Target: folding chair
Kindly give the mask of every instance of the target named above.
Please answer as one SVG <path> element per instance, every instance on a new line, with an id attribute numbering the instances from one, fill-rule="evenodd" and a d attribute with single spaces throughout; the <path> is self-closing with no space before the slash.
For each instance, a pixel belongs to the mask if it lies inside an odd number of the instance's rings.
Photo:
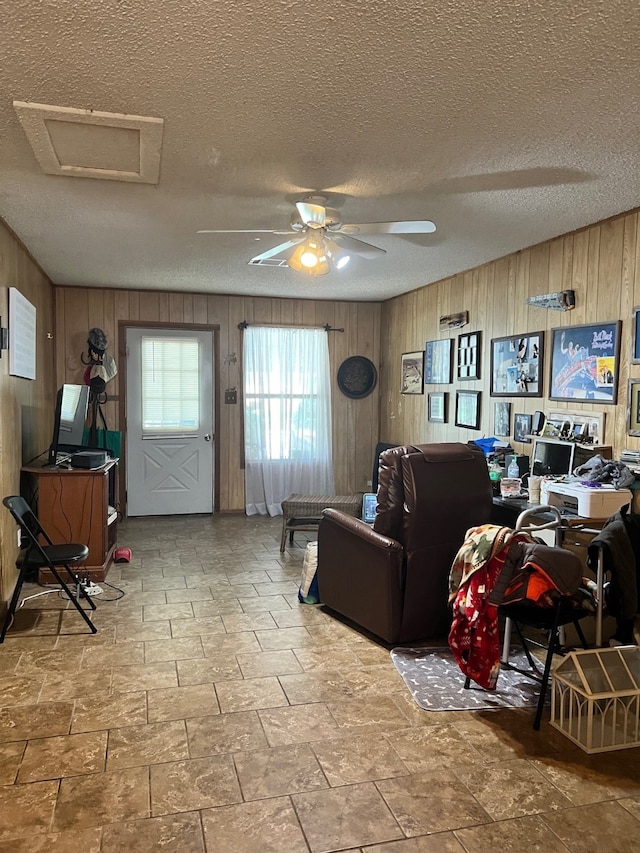
<path id="1" fill-rule="evenodd" d="M 553 606 L 542 606 L 526 599 L 500 603 L 501 595 L 489 593 L 488 600 L 496 604 L 498 614 L 505 618 L 502 654 L 500 660 L 502 666 L 516 671 L 539 682 L 540 688 L 533 726 L 534 730 L 539 730 L 546 697 L 554 654 L 560 652 L 563 646 L 562 627 L 572 623 L 585 650 L 588 646 L 578 620 L 594 613 L 590 609 L 575 606 L 569 591 L 559 595 Z M 533 533 L 545 529 L 559 530 L 562 518 L 555 507 L 537 507 L 521 513 L 516 523 L 515 532 Z M 509 662 L 509 655 L 512 625 L 516 631 L 531 670 L 523 670 Z M 572 568 L 572 575 L 576 575 L 576 591 L 579 584 L 580 570 L 578 557 L 556 546 L 555 551 L 563 553 L 565 558 L 575 564 Z M 542 673 L 528 646 L 531 645 L 546 648 L 546 654 Z M 548 633 L 548 642 L 544 643 L 525 636 L 523 627 L 528 627 Z M 530 518 L 544 513 L 552 515 L 552 520 L 525 524 Z M 471 679 L 468 674 L 463 685 L 467 690 L 470 686 Z"/>
<path id="2" fill-rule="evenodd" d="M 0 643 L 4 642 L 6 633 L 11 624 L 17 606 L 24 581 L 30 572 L 44 568 L 49 569 L 91 630 L 95 634 L 97 629 L 80 603 L 79 598 L 86 599 L 91 609 L 95 610 L 96 606 L 81 584 L 78 576 L 72 571 L 71 566 L 82 563 L 87 558 L 89 551 L 86 545 L 71 543 L 55 545 L 52 541 L 25 500 L 18 496 L 8 496 L 3 499 L 3 503 L 9 510 L 22 532 L 23 539 L 26 539 L 26 546 L 21 552 L 16 564 L 19 570 L 18 578 L 0 635 Z M 57 568 L 63 568 L 77 590 L 74 594 L 61 575 Z"/>

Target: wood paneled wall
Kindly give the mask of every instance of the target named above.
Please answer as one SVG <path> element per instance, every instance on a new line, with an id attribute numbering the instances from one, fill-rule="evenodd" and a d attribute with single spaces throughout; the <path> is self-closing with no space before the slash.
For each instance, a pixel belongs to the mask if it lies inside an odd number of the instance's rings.
<path id="1" fill-rule="evenodd" d="M 434 441 L 465 441 L 494 434 L 494 398 L 489 396 L 490 338 L 544 330 L 546 334 L 543 398 L 512 398 L 511 419 L 516 412 L 532 413 L 536 410 L 604 411 L 605 415 L 604 443 L 612 444 L 616 454 L 625 448 L 640 449 L 640 439 L 627 436 L 627 389 L 629 377 L 640 378 L 640 365 L 630 365 L 633 307 L 640 305 L 640 218 L 637 210 L 525 250 L 388 301 L 383 305 L 380 361 L 382 365 L 380 431 L 383 440 L 411 443 Z M 549 401 L 550 330 L 554 328 L 622 319 L 622 326 L 617 406 Z M 400 395 L 400 354 L 424 349 L 425 342 L 478 330 L 482 332 L 481 379 L 456 381 L 450 385 L 426 386 L 424 395 Z M 455 389 L 481 390 L 481 427 L 479 431 L 455 427 Z M 526 305 L 524 298 L 573 288 L 577 307 L 567 313 Z M 427 396 L 428 390 L 449 392 L 449 413 L 446 425 L 427 422 Z M 470 322 L 464 329 L 439 332 L 439 317 L 468 310 Z M 529 453 L 531 445 L 511 442 L 518 453 Z"/>
<path id="2" fill-rule="evenodd" d="M 242 406 L 224 403 L 224 389 L 234 387 L 241 390 L 241 333 L 237 325 L 244 320 L 250 324 L 317 326 L 330 325 L 345 331 L 328 333 L 333 386 L 333 447 L 337 494 L 367 491 L 367 482 L 371 477 L 373 451 L 378 440 L 378 386 L 371 395 L 361 400 L 350 400 L 339 391 L 336 382 L 337 371 L 343 360 L 352 355 L 365 355 L 379 368 L 381 305 L 376 303 L 324 302 L 320 301 L 86 288 L 56 287 L 56 367 L 57 383 L 82 381 L 84 368 L 80 355 L 87 350 L 86 342 L 88 330 L 93 327 L 103 328 L 110 342 L 109 350 L 115 357 L 119 372 L 107 389 L 110 400 L 104 408 L 109 429 L 119 429 L 118 408 L 122 374 L 125 370 L 125 352 L 116 352 L 119 325 L 128 323 L 206 323 L 216 328 L 221 362 L 217 367 L 218 384 L 216 405 L 219 411 L 219 433 L 217 437 L 220 459 L 219 483 L 220 511 L 244 510 L 244 472 L 242 468 Z"/>
<path id="3" fill-rule="evenodd" d="M 20 470 L 23 463 L 29 461 L 50 444 L 53 419 L 55 391 L 54 374 L 54 298 L 52 285 L 9 229 L 0 220 L 0 314 L 3 326 L 8 327 L 8 295 L 10 286 L 16 288 L 36 307 L 36 380 L 30 380 L 9 375 L 9 352 L 3 351 L 0 358 L 0 497 L 20 493 Z M 16 580 L 15 562 L 17 554 L 16 526 L 8 511 L 0 504 L 0 601 L 6 601 L 10 595 Z"/>

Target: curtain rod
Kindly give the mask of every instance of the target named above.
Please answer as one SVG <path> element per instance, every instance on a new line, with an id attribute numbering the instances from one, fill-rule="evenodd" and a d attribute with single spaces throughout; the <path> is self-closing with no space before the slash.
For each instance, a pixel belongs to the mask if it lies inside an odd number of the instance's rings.
<path id="1" fill-rule="evenodd" d="M 263 323 L 258 325 L 265 327 L 283 327 L 300 328 L 299 326 L 292 324 L 271 324 Z M 344 328 L 340 328 L 332 327 L 330 324 L 326 324 L 320 327 L 327 332 L 344 332 Z M 238 324 L 238 329 L 245 330 L 250 325 L 247 321 L 243 321 Z M 312 326 L 304 328 L 316 328 Z"/>

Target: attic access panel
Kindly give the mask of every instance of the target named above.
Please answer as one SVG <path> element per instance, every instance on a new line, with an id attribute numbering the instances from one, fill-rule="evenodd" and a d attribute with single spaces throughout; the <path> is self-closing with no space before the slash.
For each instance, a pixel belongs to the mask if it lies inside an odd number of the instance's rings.
<path id="1" fill-rule="evenodd" d="M 154 184 L 158 184 L 163 130 L 163 118 L 128 115 L 14 101 L 13 105 L 40 167 L 46 174 Z"/>

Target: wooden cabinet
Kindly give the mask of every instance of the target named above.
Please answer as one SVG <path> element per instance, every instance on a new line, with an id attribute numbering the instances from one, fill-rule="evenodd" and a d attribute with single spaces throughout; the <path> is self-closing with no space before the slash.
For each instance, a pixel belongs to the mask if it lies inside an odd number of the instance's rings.
<path id="1" fill-rule="evenodd" d="M 99 469 L 61 468 L 48 466 L 23 468 L 23 473 L 27 479 L 26 490 L 27 499 L 34 508 L 42 525 L 55 544 L 75 542 L 87 545 L 89 552 L 88 558 L 79 570 L 80 574 L 97 583 L 105 579 L 111 563 L 117 540 L 118 515 L 115 507 L 117 491 L 117 460 L 111 460 Z M 54 579 L 42 571 L 41 582 L 49 582 Z"/>

